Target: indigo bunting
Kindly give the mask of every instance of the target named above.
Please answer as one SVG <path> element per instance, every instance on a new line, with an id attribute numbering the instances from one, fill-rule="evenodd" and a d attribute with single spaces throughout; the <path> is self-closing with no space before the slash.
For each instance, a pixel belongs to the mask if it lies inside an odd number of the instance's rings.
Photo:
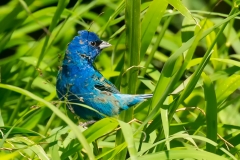
<path id="1" fill-rule="evenodd" d="M 95 33 L 84 30 L 77 32 L 80 34 L 74 37 L 72 41 L 68 45 L 63 62 L 58 74 L 57 79 L 57 83 L 56 87 L 58 96 L 60 100 L 67 100 L 67 105 L 70 110 L 81 118 L 86 120 L 95 121 L 99 120 L 107 116 L 112 116 L 116 115 L 134 105 L 144 101 L 146 99 L 152 97 L 152 94 L 143 94 L 139 95 L 121 94 L 119 91 L 109 80 L 105 79 L 101 73 L 96 69 L 94 65 L 94 61 L 101 51 L 103 49 L 112 45 L 100 39 Z M 98 111 L 99 113 L 95 111 L 82 106 L 78 105 L 79 103 L 87 105 Z"/>

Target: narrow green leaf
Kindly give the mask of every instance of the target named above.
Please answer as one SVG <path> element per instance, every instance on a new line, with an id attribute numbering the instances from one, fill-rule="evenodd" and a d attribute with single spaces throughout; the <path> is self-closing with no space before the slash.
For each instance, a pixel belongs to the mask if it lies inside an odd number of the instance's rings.
<path id="1" fill-rule="evenodd" d="M 12 142 L 13 140 L 16 144 L 17 142 L 19 143 L 23 143 L 27 145 L 28 146 L 27 148 L 31 150 L 36 154 L 39 159 L 44 160 L 50 160 L 50 159 L 47 154 L 40 145 L 34 144 L 36 143 L 26 137 L 14 137 L 16 138 L 12 138 Z"/>
<path id="2" fill-rule="evenodd" d="M 126 8 L 125 9 L 126 34 L 126 50 L 124 58 L 124 68 L 123 73 L 121 79 L 121 86 L 120 88 L 121 92 L 135 94 L 136 92 L 136 83 L 138 80 L 138 68 L 133 68 L 131 67 L 138 66 L 140 62 L 140 53 L 141 41 L 140 37 L 141 33 L 140 29 L 140 18 L 141 0 L 131 1 L 133 0 L 126 0 L 125 3 Z M 133 108 L 131 108 L 126 111 L 123 111 L 120 115 L 120 120 L 127 122 L 133 119 Z M 122 135 L 121 131 L 118 131 L 117 134 L 116 145 L 121 145 L 124 141 L 123 135 Z M 127 151 L 125 148 L 124 150 L 119 153 L 115 158 L 116 159 L 125 159 Z"/>
<path id="3" fill-rule="evenodd" d="M 210 34 L 206 36 L 206 43 L 207 47 L 210 47 L 216 37 L 216 33 L 215 32 L 211 32 Z M 202 21 L 202 25 L 204 22 L 205 24 L 203 27 L 204 31 L 205 30 L 213 26 L 214 24 L 213 22 L 208 19 L 206 19 Z M 218 48 L 216 43 L 213 48 L 212 54 L 212 58 L 217 58 L 219 57 L 218 52 Z M 213 61 L 212 63 L 214 67 L 215 70 L 218 70 L 222 68 L 222 64 L 221 66 L 220 63 L 216 61 Z"/>
<path id="4" fill-rule="evenodd" d="M 190 19 L 194 20 L 197 25 L 197 22 L 194 18 L 189 10 L 183 5 L 182 1 L 178 0 L 167 0 L 169 4 L 170 4 L 175 8 L 184 16 L 189 19 Z"/>
<path id="5" fill-rule="evenodd" d="M 168 3 L 165 1 L 153 0 L 149 6 L 148 10 L 143 19 L 141 25 L 141 44 L 140 59 L 142 59 L 152 39 L 161 20 L 164 13 L 165 13 Z"/>
<path id="6" fill-rule="evenodd" d="M 12 7 L 12 11 L 0 21 L 1 26 L 0 29 L 0 33 L 4 32 L 4 31 L 8 30 L 8 31 L 13 29 L 21 24 L 25 19 L 26 18 L 21 17 L 21 18 L 20 20 L 17 16 L 20 12 L 24 10 L 22 6 L 19 4 L 17 5 L 13 8 Z M 33 0 L 25 0 L 25 3 L 28 5 L 32 4 L 35 1 Z"/>
<path id="7" fill-rule="evenodd" d="M 23 134 L 27 136 L 38 136 L 45 137 L 39 133 L 23 128 L 19 127 L 13 127 L 13 128 L 9 126 L 1 126 L 0 129 L 1 131 L 4 135 L 8 133 L 7 132 L 11 130 L 11 132 L 10 132 L 8 137 L 11 137 L 16 135 Z"/>
<path id="8" fill-rule="evenodd" d="M 125 141 L 127 144 L 128 150 L 130 155 L 130 159 L 132 160 L 136 160 L 137 158 L 137 153 L 135 145 L 134 140 L 132 129 L 130 125 L 131 124 L 126 123 L 122 121 L 118 120 L 120 126 L 124 137 Z"/>
<path id="9" fill-rule="evenodd" d="M 160 114 L 161 112 L 161 117 L 163 128 L 165 138 L 168 139 L 169 135 L 169 127 L 168 114 L 168 110 L 166 109 L 162 109 L 161 107 L 160 112 L 161 110 Z M 166 145 L 167 149 L 170 150 L 170 144 L 167 140 Z"/>
<path id="10" fill-rule="evenodd" d="M 105 118 L 101 120 L 93 124 L 93 125 L 83 132 L 84 135 L 89 143 L 90 143 L 102 136 L 103 136 L 114 130 L 118 125 L 118 123 L 116 119 L 112 118 Z"/>
<path id="11" fill-rule="evenodd" d="M 148 147 L 147 147 L 143 150 L 138 153 L 139 157 L 143 157 L 141 156 L 149 150 L 149 149 L 153 148 L 158 145 L 167 142 L 165 141 L 169 141 L 180 138 L 183 138 L 187 140 L 190 139 L 194 139 L 204 142 L 208 143 L 216 147 L 219 145 L 218 143 L 214 142 L 211 140 L 207 138 L 202 136 L 192 135 L 181 133 L 177 133 L 171 136 L 167 139 L 160 140 L 152 145 Z M 220 150 L 230 157 L 235 160 L 237 160 L 234 156 L 234 155 L 229 152 L 229 151 L 224 148 L 220 148 Z M 194 149 L 196 150 L 195 146 Z M 187 148 L 190 149 L 192 148 Z M 151 155 L 150 153 L 149 155 Z M 216 155 L 215 153 L 214 155 Z M 153 154 L 154 156 L 154 153 Z"/>
<path id="12" fill-rule="evenodd" d="M 182 42 L 184 43 L 186 42 L 194 36 L 194 33 L 196 25 L 195 23 L 197 23 L 192 19 L 190 19 L 186 17 L 184 17 L 182 24 L 181 34 Z"/>
<path id="13" fill-rule="evenodd" d="M 1 111 L 0 109 L 0 126 L 4 126 L 4 123 Z"/>
<path id="14" fill-rule="evenodd" d="M 60 138 L 61 140 L 61 136 L 65 134 L 68 134 L 68 132 L 70 129 L 68 126 L 66 127 L 60 127 L 54 128 L 54 129 L 50 131 L 50 135 L 47 139 L 47 140 L 49 143 L 53 143 L 59 141 Z M 61 152 L 59 152 L 59 143 L 54 143 L 56 144 L 50 145 L 49 150 L 51 157 L 52 158 L 57 159 L 55 160 L 60 160 L 60 156 Z"/>
<path id="15" fill-rule="evenodd" d="M 100 37 L 101 37 L 104 32 L 109 26 L 111 22 L 115 19 L 124 8 L 125 6 L 125 0 L 122 0 L 119 4 L 115 11 L 114 12 L 109 18 L 109 19 L 105 25 L 103 26 L 99 32 L 101 33 L 99 33 Z"/>
<path id="16" fill-rule="evenodd" d="M 142 160 L 147 160 L 151 159 L 151 160 L 168 159 L 184 159 L 191 158 L 196 159 L 194 158 L 203 159 L 211 160 L 215 159 L 222 160 L 226 160 L 228 159 L 221 156 L 208 152 L 197 149 L 187 149 L 185 150 L 173 150 L 161 152 L 157 152 L 153 154 L 150 154 L 142 156 L 137 159 Z"/>
<path id="17" fill-rule="evenodd" d="M 207 138 L 211 139 L 212 141 L 217 142 L 217 103 L 215 91 L 214 86 L 209 77 L 203 72 L 202 75 L 203 80 L 204 84 L 203 86 L 204 88 L 204 93 L 206 109 L 206 113 L 207 129 Z M 210 152 L 215 153 L 216 151 L 216 147 L 211 145 L 207 143 L 206 146 L 206 150 Z"/>
<path id="18" fill-rule="evenodd" d="M 235 74 L 231 76 L 230 77 L 225 79 L 221 81 L 220 85 L 217 87 L 216 92 L 217 102 L 220 103 L 230 96 L 234 91 L 240 87 L 240 75 L 237 75 Z"/>
<path id="19" fill-rule="evenodd" d="M 232 65 L 240 67 L 240 62 L 235 60 L 230 59 L 216 58 L 212 58 L 209 60 L 213 61 L 217 61 L 229 64 L 230 65 Z"/>

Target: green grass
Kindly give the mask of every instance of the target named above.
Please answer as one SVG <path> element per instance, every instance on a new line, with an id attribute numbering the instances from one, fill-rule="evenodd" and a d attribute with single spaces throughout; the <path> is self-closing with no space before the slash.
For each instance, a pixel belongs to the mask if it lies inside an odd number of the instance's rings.
<path id="1" fill-rule="evenodd" d="M 95 0 L 88 3 L 84 1 L 50 0 L 13 0 L 8 3 L 0 6 L 0 131 L 0 156 L 2 160 L 19 159 L 67 160 L 98 159 L 104 160 L 115 159 L 210 159 L 240 159 L 240 98 L 240 39 L 238 2 L 224 1 L 219 4 L 213 0 L 206 3 L 202 1 L 189 1 L 171 0 L 135 1 Z M 118 117 L 111 117 L 103 119 L 86 129 L 78 126 L 81 120 L 66 109 L 65 102 L 59 102 L 55 92 L 56 77 L 66 46 L 77 33 L 76 31 L 86 29 L 97 33 L 103 39 L 110 42 L 113 46 L 104 50 L 97 59 L 96 66 L 102 74 L 117 86 L 122 93 L 154 93 L 153 98 L 124 112 Z M 229 6 L 222 9 L 220 5 Z"/>

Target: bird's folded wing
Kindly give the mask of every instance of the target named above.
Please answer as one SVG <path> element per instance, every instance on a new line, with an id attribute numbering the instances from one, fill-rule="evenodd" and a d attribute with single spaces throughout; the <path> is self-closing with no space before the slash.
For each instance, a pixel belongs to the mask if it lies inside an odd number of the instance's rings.
<path id="1" fill-rule="evenodd" d="M 100 76 L 102 77 L 98 79 L 100 80 L 97 80 L 95 85 L 93 86 L 99 90 L 104 91 L 110 92 L 115 94 L 120 93 L 116 87 L 113 85 L 115 84 L 113 84 L 102 76 Z"/>

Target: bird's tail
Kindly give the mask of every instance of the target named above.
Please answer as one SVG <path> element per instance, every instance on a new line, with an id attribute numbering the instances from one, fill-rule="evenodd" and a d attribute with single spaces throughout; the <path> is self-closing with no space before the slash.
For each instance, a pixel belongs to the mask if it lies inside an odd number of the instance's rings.
<path id="1" fill-rule="evenodd" d="M 135 96 L 141 99 L 147 99 L 152 98 L 153 94 L 140 94 L 138 95 Z"/>
<path id="2" fill-rule="evenodd" d="M 154 95 L 150 94 L 140 94 L 136 95 L 124 94 L 115 94 L 115 97 L 120 100 L 121 105 L 122 103 L 121 108 L 123 110 L 125 110 L 132 106 L 144 101 L 146 100 L 144 99 L 148 99 L 152 97 Z"/>

